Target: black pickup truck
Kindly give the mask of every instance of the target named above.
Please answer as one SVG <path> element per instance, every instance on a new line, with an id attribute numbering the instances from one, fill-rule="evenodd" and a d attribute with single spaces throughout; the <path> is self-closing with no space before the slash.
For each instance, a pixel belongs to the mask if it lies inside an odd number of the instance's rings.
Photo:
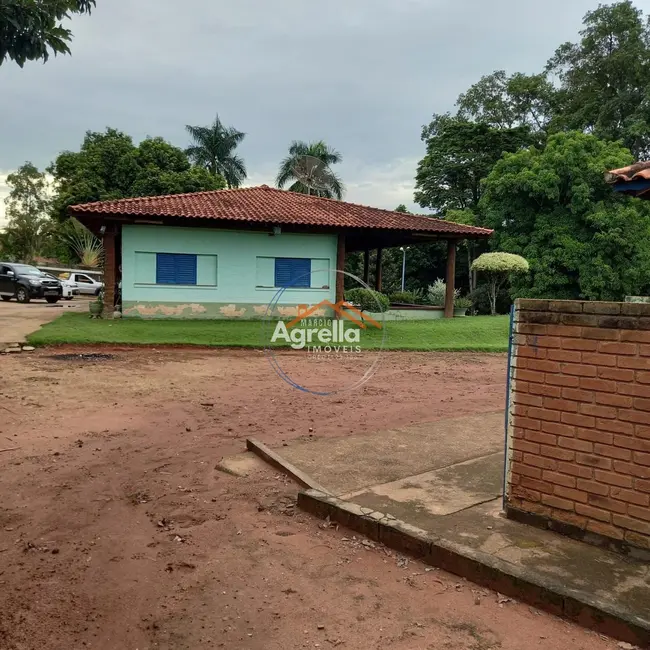
<path id="1" fill-rule="evenodd" d="M 0 298 L 4 301 L 8 301 L 14 298 L 21 303 L 27 303 L 32 299 L 44 299 L 49 303 L 57 303 L 62 297 L 62 286 L 59 281 L 43 273 L 35 267 L 25 264 L 0 262 Z"/>

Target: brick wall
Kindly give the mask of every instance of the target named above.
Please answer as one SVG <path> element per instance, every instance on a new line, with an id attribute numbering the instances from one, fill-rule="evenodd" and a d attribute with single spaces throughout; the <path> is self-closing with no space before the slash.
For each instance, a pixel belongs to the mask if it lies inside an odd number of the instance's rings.
<path id="1" fill-rule="evenodd" d="M 650 549 L 650 304 L 520 300 L 516 303 L 509 415 L 506 503 L 510 517 L 529 512 L 550 523 L 559 522 L 590 537 L 590 533 L 637 547 Z"/>

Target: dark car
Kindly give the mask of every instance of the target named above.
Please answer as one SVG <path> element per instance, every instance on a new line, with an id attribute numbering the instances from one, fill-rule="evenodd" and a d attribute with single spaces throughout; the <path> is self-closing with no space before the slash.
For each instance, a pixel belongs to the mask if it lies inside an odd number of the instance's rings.
<path id="1" fill-rule="evenodd" d="M 27 303 L 32 299 L 44 299 L 49 303 L 57 303 L 62 297 L 62 286 L 60 282 L 31 265 L 15 263 L 6 263 L 0 262 L 0 298 L 4 301 L 8 301 L 15 297 L 18 302 Z"/>

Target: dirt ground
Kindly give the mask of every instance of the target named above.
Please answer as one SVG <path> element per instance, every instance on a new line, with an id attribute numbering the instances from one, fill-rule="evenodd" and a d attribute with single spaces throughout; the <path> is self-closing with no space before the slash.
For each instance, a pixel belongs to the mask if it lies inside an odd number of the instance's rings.
<path id="1" fill-rule="evenodd" d="M 387 353 L 377 375 L 357 392 L 325 399 L 290 389 L 272 371 L 262 353 L 250 351 L 115 350 L 113 359 L 90 361 L 52 359 L 51 355 L 71 352 L 59 349 L 0 357 L 0 650 L 152 650 L 341 648 L 345 650 L 450 648 L 465 650 L 540 648 L 597 650 L 616 647 L 616 643 L 437 570 L 430 569 L 294 510 L 296 486 L 269 468 L 243 479 L 214 470 L 221 458 L 243 451 L 245 438 L 252 435 L 272 445 L 309 436 L 337 436 L 498 409 L 503 405 L 506 361 L 504 355 Z"/>

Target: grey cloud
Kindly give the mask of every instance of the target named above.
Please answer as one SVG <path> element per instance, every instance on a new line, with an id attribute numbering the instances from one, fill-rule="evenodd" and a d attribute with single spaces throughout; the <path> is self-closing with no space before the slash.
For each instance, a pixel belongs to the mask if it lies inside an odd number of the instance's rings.
<path id="1" fill-rule="evenodd" d="M 325 139 L 344 154 L 342 173 L 349 188 L 347 199 L 391 208 L 397 195 L 410 202 L 415 165 L 423 150 L 419 130 L 435 111 L 451 110 L 458 94 L 482 75 L 498 68 L 530 72 L 539 70 L 559 43 L 576 37 L 583 14 L 598 4 L 592 0 L 548 0 L 544 3 L 515 0 L 482 1 L 432 0 L 329 0 L 323 3 L 304 0 L 99 0 L 94 14 L 73 20 L 73 56 L 53 58 L 45 65 L 30 63 L 22 70 L 9 62 L 0 68 L 0 171 L 13 169 L 27 159 L 44 167 L 63 149 L 77 149 L 86 129 L 100 130 L 110 124 L 138 138 L 158 134 L 181 146 L 185 144 L 184 124 L 208 123 L 218 110 L 223 120 L 249 134 L 241 149 L 253 179 L 273 180 L 277 163 L 292 139 Z"/>

